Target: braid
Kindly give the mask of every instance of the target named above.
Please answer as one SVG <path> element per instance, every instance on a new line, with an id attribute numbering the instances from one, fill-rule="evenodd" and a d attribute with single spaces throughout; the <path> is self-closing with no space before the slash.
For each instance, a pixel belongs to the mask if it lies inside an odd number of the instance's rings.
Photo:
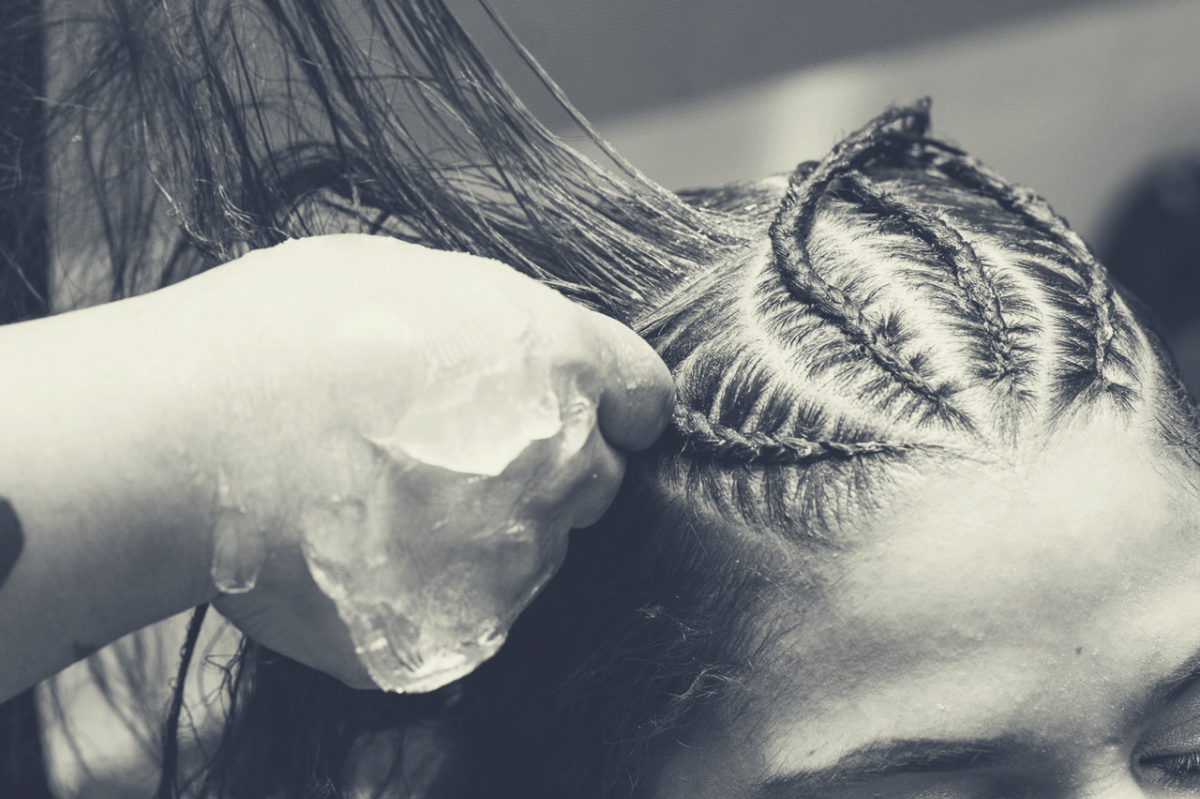
<path id="1" fill-rule="evenodd" d="M 945 412 L 947 396 L 956 391 L 952 384 L 935 385 L 906 358 L 889 346 L 883 320 L 870 318 L 860 303 L 822 278 L 812 264 L 807 244 L 817 205 L 831 183 L 886 143 L 889 139 L 882 135 L 886 128 L 899 121 L 905 123 L 904 132 L 910 135 L 922 135 L 928 123 L 928 103 L 909 109 L 893 109 L 843 141 L 818 165 L 804 164 L 793 174 L 787 194 L 770 229 L 775 266 L 786 288 L 798 300 L 809 305 L 839 328 L 851 341 L 864 349 L 876 364 L 911 391 Z"/>
<path id="2" fill-rule="evenodd" d="M 861 172 L 851 171 L 842 177 L 842 186 L 859 197 L 867 210 L 900 222 L 909 233 L 926 242 L 950 269 L 967 300 L 979 316 L 994 363 L 993 380 L 1000 380 L 1015 373 L 1014 348 L 1009 329 L 1002 312 L 997 291 L 987 276 L 973 247 L 941 218 L 922 210 L 912 203 L 879 189 Z"/>
<path id="3" fill-rule="evenodd" d="M 1049 205 L 1045 200 L 1031 190 L 1009 184 L 977 161 L 956 148 L 931 140 L 926 143 L 933 149 L 931 163 L 967 187 L 980 192 L 1031 222 L 1039 230 L 1065 245 L 1073 257 L 1085 267 L 1080 277 L 1084 280 L 1086 299 L 1094 314 L 1096 323 L 1093 333 L 1093 360 L 1095 376 L 1106 389 L 1111 385 L 1105 372 L 1115 332 L 1114 320 L 1116 316 L 1112 285 L 1105 277 L 1104 269 L 1086 244 Z"/>
<path id="4" fill-rule="evenodd" d="M 797 269 L 812 269 L 808 265 L 807 241 L 817 204 L 828 187 L 844 171 L 849 169 L 884 145 L 889 140 L 882 135 L 887 128 L 899 121 L 905 123 L 904 132 L 910 136 L 922 136 L 929 123 L 928 100 L 911 108 L 890 110 L 842 141 L 819 163 L 806 162 L 800 165 L 791 177 L 788 190 L 770 231 L 770 236 L 776 264 L 784 283 L 797 298 L 808 302 L 809 284 L 797 281 L 801 275 Z"/>
<path id="5" fill-rule="evenodd" d="M 901 452 L 914 448 L 911 444 L 882 441 L 864 441 L 846 442 L 826 440 L 813 440 L 788 436 L 775 436 L 757 432 L 746 433 L 711 421 L 706 414 L 678 403 L 672 421 L 672 431 L 683 439 L 685 450 L 717 459 L 742 461 L 748 464 L 801 464 L 832 458 L 846 459 L 866 455 Z"/>

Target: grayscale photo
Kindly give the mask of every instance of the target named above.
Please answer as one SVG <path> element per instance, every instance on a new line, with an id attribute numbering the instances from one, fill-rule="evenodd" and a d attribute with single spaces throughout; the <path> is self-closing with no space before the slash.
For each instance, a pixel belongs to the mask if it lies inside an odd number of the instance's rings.
<path id="1" fill-rule="evenodd" d="M 3 0 L 0 12 L 0 799 L 1200 799 L 1200 18 L 1195 0 Z"/>

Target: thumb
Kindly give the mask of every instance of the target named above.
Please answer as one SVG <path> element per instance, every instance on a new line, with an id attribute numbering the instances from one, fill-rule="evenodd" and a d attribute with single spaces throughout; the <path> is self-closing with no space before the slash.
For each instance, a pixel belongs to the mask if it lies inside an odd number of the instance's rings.
<path id="1" fill-rule="evenodd" d="M 590 316 L 597 350 L 606 354 L 604 371 L 601 377 L 602 390 L 597 411 L 600 430 L 609 443 L 622 449 L 636 451 L 649 447 L 660 437 L 670 419 L 675 400 L 675 389 L 669 369 L 650 346 L 634 332 L 615 320 L 594 312 L 586 311 Z"/>

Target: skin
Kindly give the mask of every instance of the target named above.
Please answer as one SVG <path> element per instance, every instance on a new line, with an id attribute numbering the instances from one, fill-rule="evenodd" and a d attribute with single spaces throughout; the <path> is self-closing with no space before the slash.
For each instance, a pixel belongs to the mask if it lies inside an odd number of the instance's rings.
<path id="1" fill-rule="evenodd" d="M 14 510 L 4 547 L 10 572 L 0 588 L 0 701 L 127 633 L 206 601 L 259 642 L 358 687 L 373 687 L 333 601 L 316 585 L 304 559 L 300 529 L 304 513 L 335 495 L 356 499 L 376 490 L 401 496 L 410 474 L 373 440 L 394 431 L 425 390 L 431 352 L 447 370 L 515 337 L 537 343 L 544 368 L 571 375 L 597 408 L 586 443 L 563 460 L 562 450 L 534 440 L 512 466 L 538 475 L 527 505 L 529 551 L 479 590 L 498 604 L 517 605 L 528 594 L 512 587 L 556 570 L 569 529 L 594 522 L 616 492 L 625 465 L 622 450 L 646 447 L 662 432 L 674 399 L 667 368 L 636 335 L 500 265 L 375 237 L 341 236 L 288 242 L 150 295 L 0 329 L 0 362 L 12 391 L 0 392 L 0 494 Z M 213 583 L 214 531 L 222 506 L 244 507 L 245 532 L 261 536 L 248 550 L 259 567 L 257 585 L 246 593 L 222 594 Z M 441 562 L 465 557 L 462 541 L 423 530 L 423 557 Z M 375 514 L 376 530 L 393 533 L 406 515 L 402 504 L 382 503 Z M 397 570 L 397 579 L 429 572 Z"/>
<path id="2" fill-rule="evenodd" d="M 747 681 L 748 708 L 670 754 L 649 795 L 659 799 L 830 797 L 1130 797 L 1200 789 L 1200 679 L 1191 679 L 1200 658 L 1200 502 L 1190 473 L 1136 431 L 1118 422 L 1100 419 L 1024 451 L 1009 465 L 958 465 L 946 475 L 905 486 L 841 559 L 821 600 L 807 608 L 782 600 L 776 609 L 791 631 L 757 664 Z M 945 742 L 915 761 L 894 742 Z"/>

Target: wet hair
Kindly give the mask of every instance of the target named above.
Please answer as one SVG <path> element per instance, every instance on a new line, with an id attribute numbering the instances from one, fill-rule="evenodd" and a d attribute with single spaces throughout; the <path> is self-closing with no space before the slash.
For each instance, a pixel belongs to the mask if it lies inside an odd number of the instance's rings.
<path id="1" fill-rule="evenodd" d="M 675 376 L 679 399 L 669 431 L 654 448 L 631 459 L 629 479 L 600 529 L 576 536 L 561 574 L 518 622 L 501 654 L 463 682 L 427 696 L 394 696 L 355 691 L 248 641 L 229 675 L 227 729 L 190 790 L 220 797 L 348 796 L 350 752 L 369 734 L 393 730 L 396 768 L 404 768 L 405 734 L 432 725 L 452 762 L 430 790 L 432 796 L 629 796 L 646 783 L 665 747 L 737 708 L 740 685 L 771 639 L 770 605 L 783 592 L 819 592 L 829 552 L 847 546 L 845 530 L 866 520 L 901 476 L 934 471 L 962 460 L 994 460 L 1100 413 L 1145 430 L 1174 457 L 1193 462 L 1196 420 L 1163 348 L 1085 245 L 1039 196 L 1005 181 L 957 148 L 930 136 L 928 103 L 891 109 L 794 174 L 707 192 L 670 194 L 618 158 L 609 172 L 578 156 L 529 117 L 439 2 L 368 0 L 328 7 L 318 0 L 165 4 L 106 0 L 107 16 L 92 27 L 92 54 L 64 128 L 84 141 L 116 296 L 172 281 L 286 237 L 352 229 L 493 257 L 631 325 L 657 348 Z M 169 768 L 159 795 L 172 795 L 182 777 Z"/>
<path id="2" fill-rule="evenodd" d="M 91 17 L 50 17 L 50 44 L 80 54 L 70 88 L 53 106 L 51 144 L 76 159 L 65 164 L 80 174 L 79 189 L 92 197 L 67 206 L 76 225 L 81 209 L 94 217 L 96 252 L 88 253 L 89 268 L 102 261 L 109 265 L 108 297 L 120 297 L 169 284 L 259 248 L 291 238 L 347 229 L 385 234 L 430 246 L 491 257 L 626 319 L 696 263 L 714 259 L 741 240 L 735 230 L 682 203 L 622 159 L 580 119 L 581 129 L 609 154 L 616 171 L 607 171 L 568 147 L 527 112 L 438 0 L 350 0 L 331 6 L 318 0 L 275 0 L 162 3 L 151 0 L 102 0 Z"/>

